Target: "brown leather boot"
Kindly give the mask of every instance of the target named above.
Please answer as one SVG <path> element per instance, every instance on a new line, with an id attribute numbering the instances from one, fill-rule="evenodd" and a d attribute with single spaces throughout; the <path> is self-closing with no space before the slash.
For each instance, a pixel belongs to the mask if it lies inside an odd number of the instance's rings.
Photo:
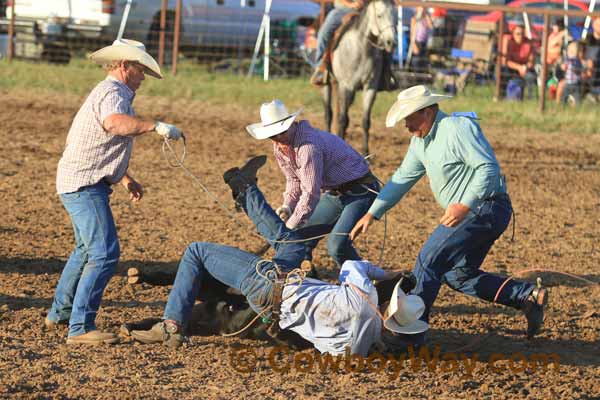
<path id="1" fill-rule="evenodd" d="M 328 76 L 327 71 L 328 70 L 324 70 L 321 68 L 317 68 L 314 72 L 310 79 L 311 86 L 312 85 L 317 87 L 321 87 L 327 85 Z"/>
<path id="2" fill-rule="evenodd" d="M 146 344 L 163 343 L 169 347 L 173 348 L 177 348 L 181 346 L 185 340 L 185 338 L 181 332 L 182 328 L 172 321 L 163 321 L 156 324 L 149 330 L 131 330 L 131 337 L 136 340 Z"/>
<path id="3" fill-rule="evenodd" d="M 48 331 L 56 330 L 62 327 L 67 327 L 68 325 L 68 320 L 64 320 L 56 322 L 51 320 L 47 317 L 46 317 L 44 321 L 44 329 Z"/>
<path id="4" fill-rule="evenodd" d="M 98 330 L 94 330 L 81 335 L 73 336 L 68 337 L 66 343 L 69 344 L 85 344 L 89 345 L 110 344 L 117 344 L 120 340 L 114 333 L 106 332 L 102 332 Z"/>

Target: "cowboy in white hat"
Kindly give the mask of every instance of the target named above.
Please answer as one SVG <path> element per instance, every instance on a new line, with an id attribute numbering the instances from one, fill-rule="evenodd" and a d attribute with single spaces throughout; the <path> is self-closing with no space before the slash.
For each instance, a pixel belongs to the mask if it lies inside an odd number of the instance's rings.
<path id="1" fill-rule="evenodd" d="M 65 266 L 57 286 L 52 306 L 44 322 L 46 328 L 53 329 L 62 324 L 69 324 L 67 343 L 78 344 L 116 343 L 119 339 L 112 333 L 96 330 L 95 320 L 104 289 L 115 271 L 120 252 L 115 225 L 109 203 L 112 184 L 120 183 L 130 194 L 130 199 L 135 202 L 139 201 L 143 194 L 142 186 L 127 173 L 133 145 L 133 138 L 148 132 L 156 132 L 167 139 L 177 140 L 183 135 L 175 126 L 160 122 L 142 120 L 136 117 L 132 104 L 136 92 L 145 78 L 145 73 L 160 80 L 162 76 L 158 63 L 146 52 L 143 44 L 135 41 L 122 39 L 92 54 L 90 58 L 97 63 L 105 66 L 109 75 L 94 88 L 76 115 L 69 131 L 65 149 L 58 165 L 56 185 L 59 196 L 72 221 L 75 234 L 75 248 Z"/>
<path id="2" fill-rule="evenodd" d="M 403 162 L 379 194 L 371 207 L 352 230 L 351 237 L 355 238 L 361 233 L 366 232 L 374 219 L 378 219 L 398 202 L 422 176 L 427 175 L 436 200 L 445 211 L 437 227 L 422 248 L 413 271 L 418 282 L 412 293 L 424 299 L 425 310 L 420 320 L 428 321 L 431 308 L 443 282 L 463 293 L 523 310 L 528 322 L 527 335 L 529 339 L 539 332 L 543 322 L 543 308 L 548 299 L 547 291 L 532 284 L 515 280 L 509 280 L 504 276 L 483 272 L 479 268 L 492 245 L 508 226 L 512 213 L 512 208 L 505 181 L 493 151 L 483 133 L 474 113 L 454 113 L 449 116 L 439 109 L 438 103 L 452 97 L 432 93 L 427 87 L 420 85 L 401 91 L 386 116 L 386 127 L 394 127 L 400 120 L 405 120 L 405 126 L 413 136 Z M 415 345 L 422 344 L 425 338 L 423 333 L 406 338 Z"/>
<path id="3" fill-rule="evenodd" d="M 276 211 L 288 228 L 293 229 L 301 226 L 320 225 L 329 225 L 333 234 L 328 237 L 328 252 L 339 266 L 346 260 L 358 260 L 360 257 L 346 234 L 369 208 L 379 188 L 376 178 L 372 175 L 364 158 L 346 142 L 336 135 L 312 127 L 307 120 L 296 121 L 301 111 L 290 113 L 279 99 L 261 105 L 260 112 L 261 122 L 248 125 L 246 129 L 253 138 L 261 140 L 269 138 L 273 141 L 274 155 L 286 179 L 286 188 L 283 194 L 283 204 Z M 307 260 L 312 260 L 312 251 L 319 241 L 315 240 L 307 244 Z"/>

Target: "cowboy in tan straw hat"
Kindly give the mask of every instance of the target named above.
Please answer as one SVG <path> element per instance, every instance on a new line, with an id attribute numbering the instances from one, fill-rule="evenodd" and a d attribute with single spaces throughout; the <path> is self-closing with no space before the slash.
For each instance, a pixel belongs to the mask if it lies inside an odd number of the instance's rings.
<path id="1" fill-rule="evenodd" d="M 493 151 L 482 131 L 474 112 L 446 114 L 439 109 L 438 103 L 451 97 L 432 93 L 426 86 L 420 85 L 401 91 L 387 114 L 386 125 L 392 127 L 401 120 L 405 120 L 405 126 L 412 136 L 408 151 L 401 165 L 381 191 L 367 213 L 357 222 L 350 235 L 352 239 L 366 232 L 374 219 L 380 219 L 382 215 L 399 202 L 420 178 L 427 174 L 435 199 L 445 211 L 438 225 L 422 248 L 413 271 L 418 281 L 412 294 L 422 298 L 425 306 L 421 321 L 428 322 L 431 308 L 443 283 L 460 292 L 488 301 L 492 301 L 523 310 L 527 320 L 527 337 L 531 338 L 539 332 L 543 322 L 543 309 L 548 299 L 547 290 L 529 283 L 482 271 L 480 267 L 489 250 L 508 225 L 512 214 L 512 208 L 505 181 Z M 424 333 L 413 332 L 406 339 L 416 345 L 424 343 Z"/>
<path id="2" fill-rule="evenodd" d="M 138 202 L 143 196 L 142 187 L 128 172 L 134 137 L 154 131 L 167 139 L 178 140 L 183 134 L 174 126 L 162 122 L 148 121 L 136 117 L 132 104 L 135 94 L 147 74 L 159 79 L 163 78 L 159 66 L 146 51 L 143 43 L 122 39 L 90 55 L 92 60 L 106 67 L 109 75 L 94 88 L 75 116 L 67 137 L 66 147 L 58 165 L 56 184 L 58 194 L 71 219 L 75 233 L 75 248 L 64 268 L 57 286 L 52 306 L 44 322 L 46 328 L 53 329 L 62 324 L 69 324 L 67 344 L 86 344 L 115 343 L 119 341 L 115 334 L 96 330 L 95 320 L 104 289 L 115 271 L 120 253 L 115 224 L 109 202 L 112 185 L 119 183 L 129 192 L 131 201 Z"/>

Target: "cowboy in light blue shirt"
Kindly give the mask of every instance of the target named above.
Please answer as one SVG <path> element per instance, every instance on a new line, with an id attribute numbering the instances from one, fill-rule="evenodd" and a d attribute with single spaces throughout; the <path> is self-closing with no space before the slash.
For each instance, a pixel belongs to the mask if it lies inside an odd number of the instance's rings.
<path id="1" fill-rule="evenodd" d="M 424 86 L 420 85 L 402 91 L 388 113 L 386 123 L 389 128 L 405 118 L 405 126 L 413 136 L 403 162 L 381 191 L 368 212 L 356 225 L 350 234 L 352 239 L 366 231 L 374 219 L 379 219 L 384 213 L 397 204 L 420 178 L 427 175 L 435 199 L 445 212 L 436 228 L 422 248 L 413 271 L 417 279 L 417 285 L 412 293 L 421 296 L 425 302 L 426 310 L 421 319 L 428 322 L 431 307 L 443 282 L 460 292 L 489 301 L 493 301 L 523 310 L 528 322 L 527 336 L 531 338 L 538 333 L 543 322 L 543 308 L 548 298 L 547 291 L 526 282 L 511 280 L 498 292 L 506 280 L 505 276 L 483 272 L 479 268 L 492 245 L 508 226 L 512 213 L 512 207 L 497 160 L 473 113 L 457 113 L 450 116 L 439 110 L 438 103 L 451 97 L 433 94 Z M 424 335 L 406 338 L 417 345 L 425 341 Z"/>

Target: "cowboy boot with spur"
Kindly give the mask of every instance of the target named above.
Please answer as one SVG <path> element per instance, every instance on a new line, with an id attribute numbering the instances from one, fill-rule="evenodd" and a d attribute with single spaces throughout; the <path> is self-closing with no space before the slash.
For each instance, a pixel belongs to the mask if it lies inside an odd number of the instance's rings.
<path id="1" fill-rule="evenodd" d="M 548 302 L 549 294 L 548 290 L 541 287 L 541 279 L 539 277 L 536 286 L 521 306 L 527 320 L 527 338 L 531 339 L 540 332 L 544 319 L 544 308 Z"/>
<path id="2" fill-rule="evenodd" d="M 129 332 L 132 338 L 140 342 L 148 344 L 158 343 L 162 343 L 171 348 L 177 348 L 181 346 L 186 339 L 182 333 L 182 329 L 175 321 L 165 320 L 166 321 L 159 322 L 152 326 L 151 330 L 133 330 Z"/>

